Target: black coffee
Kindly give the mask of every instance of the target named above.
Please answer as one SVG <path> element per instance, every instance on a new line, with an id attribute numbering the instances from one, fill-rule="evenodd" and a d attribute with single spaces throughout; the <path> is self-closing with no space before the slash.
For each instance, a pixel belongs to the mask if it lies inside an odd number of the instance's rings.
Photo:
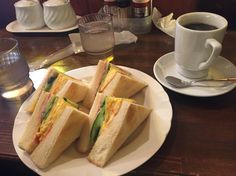
<path id="1" fill-rule="evenodd" d="M 189 29 L 196 30 L 204 31 L 213 30 L 218 29 L 216 28 L 218 27 L 214 26 L 208 24 L 200 23 L 191 23 L 183 26 Z"/>

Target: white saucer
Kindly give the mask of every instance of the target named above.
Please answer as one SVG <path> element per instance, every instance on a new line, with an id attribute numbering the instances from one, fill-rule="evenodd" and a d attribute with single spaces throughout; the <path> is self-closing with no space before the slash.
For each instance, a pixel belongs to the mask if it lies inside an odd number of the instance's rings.
<path id="1" fill-rule="evenodd" d="M 179 74 L 176 70 L 176 66 L 174 58 L 174 52 L 171 52 L 164 55 L 157 60 L 153 68 L 154 74 L 157 80 L 165 87 L 171 90 L 181 94 L 198 97 L 209 97 L 221 95 L 226 93 L 230 91 L 236 87 L 236 83 L 223 87 L 197 87 L 179 88 L 175 88 L 171 86 L 166 82 L 165 77 L 168 76 L 174 76 L 184 80 L 191 80 Z M 232 77 L 236 77 L 236 66 L 230 62 L 230 61 L 225 58 L 221 56 L 219 56 L 219 58 L 215 60 L 215 61 L 212 66 L 209 70 L 208 75 L 209 78 L 213 78 Z"/>
<path id="2" fill-rule="evenodd" d="M 36 29 L 28 30 L 23 28 L 18 22 L 17 20 L 11 22 L 6 26 L 6 30 L 9 32 L 16 33 L 58 33 L 71 31 L 78 28 L 77 22 L 74 26 L 68 28 L 55 30 L 51 29 L 46 26 L 42 27 L 44 28 Z M 81 16 L 77 16 L 77 19 L 81 18 L 79 17 Z"/>

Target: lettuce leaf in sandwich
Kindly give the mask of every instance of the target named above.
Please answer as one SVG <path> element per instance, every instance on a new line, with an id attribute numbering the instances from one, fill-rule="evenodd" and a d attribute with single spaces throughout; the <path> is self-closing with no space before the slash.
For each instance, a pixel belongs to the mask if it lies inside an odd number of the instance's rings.
<path id="1" fill-rule="evenodd" d="M 130 99 L 118 98 L 110 96 L 106 96 L 100 108 L 100 109 L 91 129 L 90 136 L 90 144 L 94 144 L 99 135 L 107 126 L 111 122 L 118 112 L 123 101 L 134 102 L 135 102 L 134 100 Z"/>

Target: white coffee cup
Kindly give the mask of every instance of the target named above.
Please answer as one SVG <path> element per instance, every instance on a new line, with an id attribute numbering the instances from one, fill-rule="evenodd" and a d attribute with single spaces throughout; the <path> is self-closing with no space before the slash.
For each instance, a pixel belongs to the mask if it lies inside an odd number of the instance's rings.
<path id="1" fill-rule="evenodd" d="M 49 0 L 43 3 L 44 11 L 44 20 L 47 26 L 52 29 L 56 30 L 59 29 L 63 29 L 71 27 L 75 25 L 77 21 L 75 12 L 74 11 L 69 1 L 67 0 Z"/>
<path id="2" fill-rule="evenodd" d="M 14 5 L 15 6 L 16 18 L 19 24 L 25 29 L 37 29 L 41 28 L 45 25 L 43 17 L 43 11 L 42 7 L 38 1 L 34 0 L 19 0 L 21 1 L 17 1 Z"/>
<path id="3" fill-rule="evenodd" d="M 175 45 L 175 53 L 174 55 L 178 72 L 182 75 L 189 78 L 198 78 L 202 77 L 207 76 L 209 68 L 212 64 L 215 59 L 217 59 L 221 52 L 222 46 L 222 42 L 228 25 L 227 20 L 223 17 L 219 15 L 211 13 L 205 12 L 194 12 L 185 14 L 177 18 L 176 22 Z M 195 27 L 200 28 L 202 29 L 194 29 Z"/>

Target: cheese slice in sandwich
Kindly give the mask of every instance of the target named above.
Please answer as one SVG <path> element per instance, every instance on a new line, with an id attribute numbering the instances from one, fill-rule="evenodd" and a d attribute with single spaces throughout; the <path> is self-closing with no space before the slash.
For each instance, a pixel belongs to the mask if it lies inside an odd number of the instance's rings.
<path id="1" fill-rule="evenodd" d="M 88 85 L 80 80 L 74 78 L 64 74 L 50 67 L 47 74 L 38 88 L 33 94 L 31 98 L 30 98 L 28 102 L 28 106 L 26 110 L 31 113 L 34 111 L 37 102 L 43 90 L 44 91 L 49 92 L 60 97 L 64 97 L 74 102 L 78 102 L 82 101 L 85 97 L 87 93 L 88 89 Z"/>
<path id="2" fill-rule="evenodd" d="M 83 102 L 83 105 L 89 108 L 91 107 L 95 98 L 97 92 L 102 93 L 109 96 L 113 96 L 123 98 L 128 98 L 134 95 L 148 85 L 144 82 L 145 81 L 140 80 L 127 71 L 116 66 L 117 65 L 112 64 L 107 61 L 100 60 L 97 66 L 95 75 L 92 80 L 90 84 L 88 93 L 86 97 Z"/>
<path id="3" fill-rule="evenodd" d="M 99 113 L 96 119 L 93 124 L 90 134 L 90 142 L 93 146 L 88 156 L 88 160 L 99 167 L 103 167 L 111 158 L 116 152 L 124 143 L 128 138 L 137 128 L 148 116 L 151 111 L 151 109 L 141 105 L 135 104 L 133 100 L 106 96 Z"/>
<path id="4" fill-rule="evenodd" d="M 76 112 L 79 108 L 77 104 L 65 98 L 61 98 L 51 94 L 43 91 L 37 103 L 34 111 L 26 126 L 25 130 L 19 142 L 18 146 L 22 149 L 29 153 L 31 153 L 48 134 L 55 123 L 60 117 L 62 113 L 66 107 L 73 107 Z"/>

